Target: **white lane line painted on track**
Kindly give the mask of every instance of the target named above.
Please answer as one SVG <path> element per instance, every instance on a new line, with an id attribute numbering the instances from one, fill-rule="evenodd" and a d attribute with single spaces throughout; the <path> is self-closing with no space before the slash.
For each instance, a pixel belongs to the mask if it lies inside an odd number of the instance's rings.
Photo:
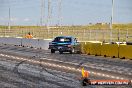
<path id="1" fill-rule="evenodd" d="M 111 76 L 112 79 L 113 77 L 113 79 L 117 77 L 113 76 Z"/>
<path id="2" fill-rule="evenodd" d="M 62 66 L 64 68 L 68 68 L 66 66 Z"/>
<path id="3" fill-rule="evenodd" d="M 91 72 L 93 74 L 96 72 Z"/>
<path id="4" fill-rule="evenodd" d="M 127 73 L 130 75 L 132 75 L 132 71 L 131 73 Z"/>
<path id="5" fill-rule="evenodd" d="M 63 67 L 59 65 L 58 67 L 62 68 Z"/>
<path id="6" fill-rule="evenodd" d="M 79 70 L 78 68 L 77 71 L 81 72 L 80 68 Z"/>
<path id="7" fill-rule="evenodd" d="M 57 65 L 53 64 L 51 65 L 54 67 Z"/>
<path id="8" fill-rule="evenodd" d="M 106 75 L 106 77 L 111 77 L 108 75 Z"/>
<path id="9" fill-rule="evenodd" d="M 118 77 L 116 77 L 116 79 L 121 79 Z"/>
<path id="10" fill-rule="evenodd" d="M 77 70 L 75 68 L 71 68 L 73 70 Z"/>
<path id="11" fill-rule="evenodd" d="M 123 80 L 125 78 L 119 78 Z"/>
<path id="12" fill-rule="evenodd" d="M 102 74 L 101 73 L 97 73 L 97 75 L 101 76 Z"/>
<path id="13" fill-rule="evenodd" d="M 102 76 L 105 76 L 105 74 L 102 74 Z"/>
<path id="14" fill-rule="evenodd" d="M 59 62 L 62 63 L 60 62 L 64 63 L 64 61 L 62 61 L 54 59 L 43 58 L 39 58 L 41 59 L 45 60 L 44 59 L 46 60 Z M 65 63 L 69 64 L 80 65 L 78 63 L 66 62 Z"/>
<path id="15" fill-rule="evenodd" d="M 6 55 L 2 54 L 0 54 L 0 56 L 10 57 L 14 59 L 23 60 L 28 61 L 34 63 L 48 65 L 49 66 L 62 68 L 76 71 L 81 72 L 81 70 L 80 69 L 76 69 L 71 67 L 65 66 L 61 65 L 63 66 L 59 65 L 53 64 L 46 62 L 42 62 L 29 59 L 21 58 L 13 56 Z M 112 78 L 121 79 L 125 79 L 123 78 L 117 77 L 105 74 L 93 72 L 94 71 L 91 72 L 90 70 L 89 73 L 101 76 Z M 57 59 L 56 61 L 58 61 Z M 60 61 L 59 60 L 59 62 L 60 62 Z"/>
<path id="16" fill-rule="evenodd" d="M 20 58 L 12 56 L 5 55 L 1 55 L 3 56 L 10 57 L 16 59 L 23 59 L 25 58 Z M 90 66 L 91 68 L 100 69 L 100 67 L 96 67 L 94 66 L 98 64 L 90 64 L 93 66 Z M 55 60 L 51 59 L 43 58 L 44 59 L 52 61 L 62 62 L 64 61 Z M 36 61 L 31 60 L 27 60 L 30 61 L 36 63 L 41 63 Z M 70 64 L 74 64 L 79 65 L 77 63 L 65 62 Z M 51 65 L 55 66 L 57 66 L 49 63 L 46 65 L 53 66 Z M 105 69 L 103 70 L 112 71 L 111 69 L 110 69 Z M 58 68 L 59 66 L 61 69 L 62 67 L 62 66 L 60 66 L 58 65 Z M 63 68 L 65 68 L 65 69 L 68 67 L 65 67 L 63 65 Z M 68 69 L 70 69 L 71 70 L 71 68 L 69 66 Z M 76 69 L 74 68 L 72 68 L 72 70 L 74 70 Z M 110 67 L 108 64 L 107 67 Z M 87 65 L 84 66 L 89 67 Z M 93 73 L 96 74 L 98 73 Z M 26 60 L 28 59 L 24 59 Z M 122 73 L 121 71 L 120 73 Z M 100 75 L 99 73 L 98 75 Z M 79 70 L 78 69 L 78 71 L 79 71 Z"/>

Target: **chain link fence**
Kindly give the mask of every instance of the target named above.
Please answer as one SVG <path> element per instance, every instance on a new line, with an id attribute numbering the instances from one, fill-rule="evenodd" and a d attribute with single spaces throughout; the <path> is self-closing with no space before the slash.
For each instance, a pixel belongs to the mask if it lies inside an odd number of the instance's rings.
<path id="1" fill-rule="evenodd" d="M 20 29 L 10 29 L 12 30 L 6 29 L 0 29 L 0 36 L 5 37 L 5 36 L 16 37 L 22 37 L 24 38 L 28 33 L 29 31 L 33 36 L 34 38 L 45 39 L 51 39 L 57 36 L 73 36 L 77 38 L 78 38 L 79 41 L 97 41 L 110 42 L 111 39 L 114 42 L 120 41 L 121 42 L 131 42 L 132 40 L 132 29 L 121 29 L 123 30 L 117 29 L 113 29 L 112 32 L 112 37 L 110 36 L 111 34 L 111 30 L 109 29 L 76 29 L 72 28 L 74 29 L 56 28 L 47 29 L 43 28 L 32 28 L 24 29 L 26 28 L 22 28 Z"/>

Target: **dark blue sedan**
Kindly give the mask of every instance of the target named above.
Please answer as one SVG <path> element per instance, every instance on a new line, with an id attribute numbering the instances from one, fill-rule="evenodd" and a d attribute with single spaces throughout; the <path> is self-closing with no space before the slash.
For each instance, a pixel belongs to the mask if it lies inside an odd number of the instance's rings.
<path id="1" fill-rule="evenodd" d="M 53 41 L 49 43 L 49 49 L 51 49 L 51 53 L 55 53 L 55 51 L 59 51 L 61 55 L 63 52 L 70 52 L 71 54 L 74 53 L 80 53 L 81 47 L 80 49 L 80 44 L 81 43 L 77 42 L 77 39 L 71 36 L 59 36 L 55 38 L 54 39 Z"/>

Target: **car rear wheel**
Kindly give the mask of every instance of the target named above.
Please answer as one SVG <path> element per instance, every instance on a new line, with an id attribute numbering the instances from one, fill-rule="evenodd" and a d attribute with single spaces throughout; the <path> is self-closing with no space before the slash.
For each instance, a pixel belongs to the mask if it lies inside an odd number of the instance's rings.
<path id="1" fill-rule="evenodd" d="M 70 52 L 71 54 L 75 53 L 75 49 L 73 48 Z"/>
<path id="2" fill-rule="evenodd" d="M 60 54 L 63 54 L 63 51 L 59 51 Z"/>
<path id="3" fill-rule="evenodd" d="M 53 49 L 51 49 L 51 53 L 55 53 L 55 50 Z"/>
<path id="4" fill-rule="evenodd" d="M 77 54 L 81 54 L 81 51 L 77 51 Z"/>

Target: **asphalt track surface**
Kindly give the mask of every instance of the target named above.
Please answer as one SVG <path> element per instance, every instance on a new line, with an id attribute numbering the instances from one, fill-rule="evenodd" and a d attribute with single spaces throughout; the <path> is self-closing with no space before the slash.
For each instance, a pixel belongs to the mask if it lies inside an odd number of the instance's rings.
<path id="1" fill-rule="evenodd" d="M 83 67 L 87 70 L 89 71 L 91 80 L 101 79 L 125 79 L 132 80 L 132 60 L 131 60 L 123 59 L 125 60 L 114 58 L 108 58 L 110 57 L 105 58 L 100 56 L 95 57 L 90 55 L 90 56 L 82 54 L 81 55 L 77 54 L 67 54 L 69 53 L 59 54 L 57 51 L 55 54 L 51 54 L 50 51 L 23 47 L 7 45 L 0 45 L 0 88 L 132 88 L 132 86 L 130 85 L 91 85 L 83 87 L 81 84 L 81 80 L 78 79 L 81 77 L 81 69 L 79 68 Z"/>

